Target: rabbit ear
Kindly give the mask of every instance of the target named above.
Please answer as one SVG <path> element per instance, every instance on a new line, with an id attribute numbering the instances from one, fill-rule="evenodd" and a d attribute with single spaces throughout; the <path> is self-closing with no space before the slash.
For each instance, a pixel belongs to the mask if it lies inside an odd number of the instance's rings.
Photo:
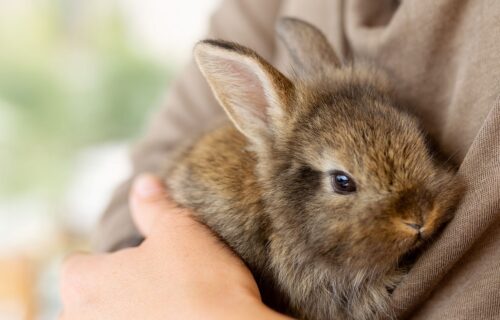
<path id="1" fill-rule="evenodd" d="M 240 131 L 251 140 L 258 142 L 270 138 L 273 126 L 285 116 L 288 100 L 294 87 L 289 80 L 252 50 L 230 42 L 218 40 L 206 40 L 198 43 L 194 50 L 195 58 L 202 72 L 219 102 L 223 107 L 231 120 Z"/>
<path id="2" fill-rule="evenodd" d="M 318 29 L 309 23 L 299 19 L 287 17 L 279 20 L 276 26 L 277 34 L 288 50 L 298 71 L 303 74 L 308 75 L 314 74 L 323 69 L 328 65 L 340 66 L 340 62 L 332 47 L 323 33 Z"/>

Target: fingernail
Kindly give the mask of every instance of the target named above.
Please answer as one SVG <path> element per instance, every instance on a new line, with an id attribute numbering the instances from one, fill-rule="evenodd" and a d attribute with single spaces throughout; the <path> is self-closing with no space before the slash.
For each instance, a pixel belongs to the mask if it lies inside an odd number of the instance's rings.
<path id="1" fill-rule="evenodd" d="M 144 198 L 148 198 L 160 195 L 164 192 L 164 188 L 162 184 L 159 179 L 149 174 L 143 174 L 136 178 L 133 187 L 134 193 Z"/>

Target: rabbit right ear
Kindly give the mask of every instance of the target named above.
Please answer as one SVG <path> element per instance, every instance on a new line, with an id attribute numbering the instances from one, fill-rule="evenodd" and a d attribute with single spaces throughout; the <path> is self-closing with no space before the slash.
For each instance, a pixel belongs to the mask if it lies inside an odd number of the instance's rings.
<path id="1" fill-rule="evenodd" d="M 276 30 L 279 37 L 285 45 L 293 60 L 295 69 L 300 73 L 304 75 L 308 75 L 315 74 L 319 72 L 329 65 L 334 66 L 340 66 L 340 62 L 332 47 L 323 33 L 317 28 L 305 21 L 295 18 L 287 17 L 279 20 L 276 26 Z"/>
<path id="2" fill-rule="evenodd" d="M 220 40 L 204 40 L 195 45 L 194 54 L 201 71 L 207 80 L 214 94 L 236 127 L 248 138 L 253 142 L 259 144 L 264 143 L 272 137 L 273 129 L 284 117 L 287 111 L 289 97 L 292 95 L 293 85 L 288 79 L 253 51 L 247 48 L 234 43 Z"/>

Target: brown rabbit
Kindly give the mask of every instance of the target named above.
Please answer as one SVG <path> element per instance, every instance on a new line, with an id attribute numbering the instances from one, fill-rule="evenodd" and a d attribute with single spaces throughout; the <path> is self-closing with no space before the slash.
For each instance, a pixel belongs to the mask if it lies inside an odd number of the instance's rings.
<path id="1" fill-rule="evenodd" d="M 376 319 L 390 317 L 390 292 L 404 274 L 398 266 L 403 256 L 413 251 L 432 236 L 448 220 L 461 195 L 462 183 L 455 173 L 433 157 L 426 143 L 426 139 L 414 117 L 398 109 L 390 94 L 388 81 L 372 68 L 350 65 L 342 66 L 323 34 L 313 26 L 297 19 L 285 18 L 278 25 L 278 32 L 294 60 L 295 79 L 288 79 L 253 51 L 237 44 L 218 40 L 201 41 L 195 48 L 195 56 L 201 70 L 233 124 L 221 127 L 203 136 L 180 153 L 175 165 L 166 174 L 166 179 L 174 199 L 184 206 L 194 209 L 198 219 L 207 225 L 244 259 L 258 281 L 265 302 L 278 310 L 303 319 Z"/>

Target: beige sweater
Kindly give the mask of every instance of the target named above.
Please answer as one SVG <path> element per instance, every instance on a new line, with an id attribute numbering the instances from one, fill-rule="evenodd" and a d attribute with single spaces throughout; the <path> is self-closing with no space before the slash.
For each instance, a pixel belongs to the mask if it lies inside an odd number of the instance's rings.
<path id="1" fill-rule="evenodd" d="M 295 16 L 308 21 L 322 29 L 344 60 L 364 57 L 385 68 L 395 80 L 400 100 L 415 111 L 422 119 L 427 130 L 438 142 L 441 148 L 457 162 L 468 185 L 468 191 L 454 218 L 437 240 L 420 258 L 393 294 L 398 316 L 407 319 L 500 319 L 500 0 L 287 0 L 225 0 L 212 18 L 208 37 L 237 41 L 254 49 L 280 68 L 286 74 L 288 62 L 283 50 L 275 41 L 274 24 L 279 16 Z M 222 110 L 217 104 L 194 63 L 190 63 L 171 89 L 168 101 L 153 119 L 148 132 L 136 148 L 133 157 L 135 172 L 157 172 L 165 166 L 171 152 L 180 141 L 211 128 L 224 117 Z M 127 204 L 128 182 L 118 190 L 97 231 L 95 242 L 98 250 L 113 250 L 138 243 L 140 238 L 131 221 Z"/>

